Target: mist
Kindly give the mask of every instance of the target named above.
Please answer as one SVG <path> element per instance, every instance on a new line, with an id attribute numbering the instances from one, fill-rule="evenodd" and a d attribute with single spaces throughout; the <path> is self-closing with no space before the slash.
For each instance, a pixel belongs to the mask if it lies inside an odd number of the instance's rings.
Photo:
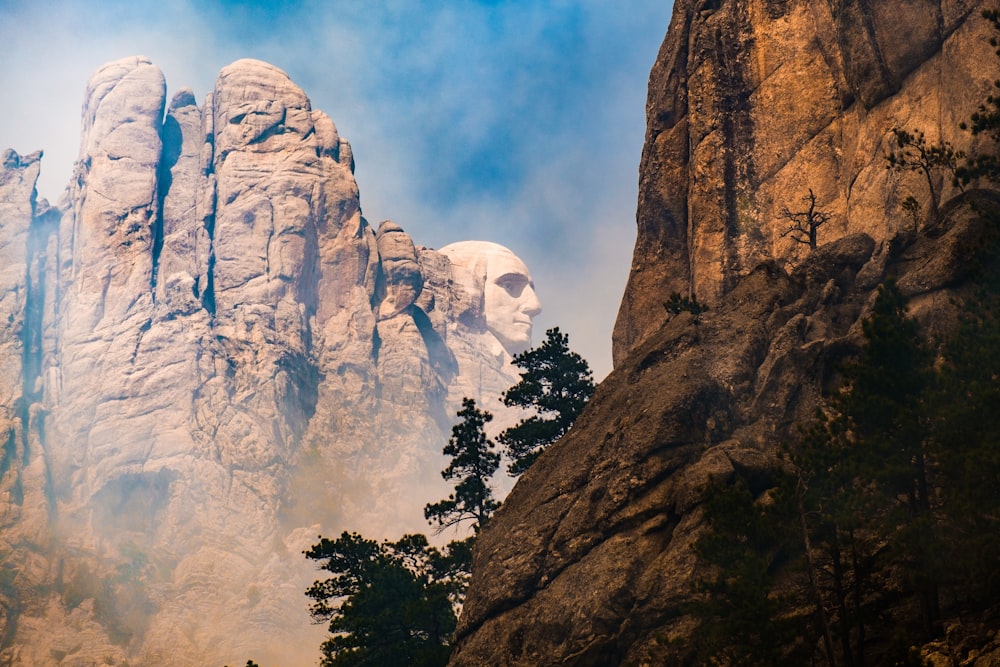
<path id="1" fill-rule="evenodd" d="M 18 545 L 9 561 L 11 585 L 0 594 L 24 603 L 17 631 L 52 637 L 44 646 L 22 649 L 119 664 L 142 645 L 153 664 L 210 645 L 232 665 L 248 659 L 286 665 L 310 664 L 323 630 L 309 625 L 303 589 L 317 576 L 301 554 L 320 535 L 355 529 L 375 538 L 397 538 L 404 532 L 432 532 L 421 517 L 424 504 L 447 496 L 441 455 L 458 397 L 447 394 L 461 361 L 421 357 L 430 325 L 387 327 L 373 352 L 371 335 L 348 333 L 325 367 L 306 326 L 287 314 L 298 308 L 316 320 L 324 300 L 353 299 L 365 318 L 376 291 L 366 282 L 332 297 L 299 275 L 291 311 L 242 310 L 231 316 L 204 277 L 204 268 L 154 278 L 164 240 L 122 220 L 108 227 L 116 234 L 139 229 L 138 237 L 71 236 L 110 215 L 83 207 L 63 224 L 34 225 L 19 289 L 29 295 L 22 359 L 26 395 L 17 403 L 2 489 L 20 500 L 3 536 Z M 419 247 L 435 248 L 466 239 L 495 241 L 517 252 L 532 272 L 543 310 L 534 322 L 534 343 L 558 325 L 601 378 L 610 370 L 610 332 L 629 268 L 647 72 L 666 27 L 670 7 L 648 2 L 625 13 L 612 3 L 470 3 L 457 9 L 430 3 L 339 3 L 199 3 L 168 1 L 155 3 L 13 2 L 0 5 L 0 35 L 8 46 L 0 76 L 0 145 L 24 154 L 43 149 L 38 195 L 66 206 L 84 199 L 73 172 L 80 145 L 80 108 L 87 79 L 103 63 L 142 53 L 164 72 L 167 98 L 189 86 L 201 104 L 221 67 L 243 57 L 267 61 L 287 72 L 352 145 L 361 210 L 345 195 L 345 230 L 393 218 Z M 221 216 L 207 241 L 205 225 L 192 247 L 224 238 Z M 499 384 L 478 385 L 498 412 Z M 406 377 L 420 377 L 423 394 L 413 399 Z M 167 193 L 152 193 L 143 210 L 154 211 Z M 255 222 L 256 211 L 240 211 L 233 221 Z M 497 493 L 505 496 L 513 482 L 500 475 Z M 356 344 L 364 362 L 343 363 Z M 231 312 L 253 298 L 231 298 Z M 372 412 L 374 405 L 392 405 L 395 413 Z M 360 258 L 372 247 L 354 238 Z M 398 367 L 383 371 L 395 348 Z M 157 626 L 157 617 L 174 619 L 174 627 Z M 29 222 L 4 219 L 9 231 Z M 385 269 L 368 267 L 364 282 Z M 123 247 L 132 259 L 115 264 Z M 72 276 L 56 269 L 73 262 Z"/>

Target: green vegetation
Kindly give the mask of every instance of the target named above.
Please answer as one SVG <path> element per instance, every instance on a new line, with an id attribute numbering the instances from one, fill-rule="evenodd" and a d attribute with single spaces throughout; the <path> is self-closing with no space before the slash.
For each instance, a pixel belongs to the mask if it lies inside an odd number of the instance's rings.
<path id="1" fill-rule="evenodd" d="M 505 405 L 534 409 L 535 413 L 502 433 L 498 438 L 511 462 L 507 469 L 511 476 L 520 475 L 534 462 L 545 448 L 563 436 L 569 429 L 593 394 L 595 389 L 590 368 L 582 357 L 569 349 L 567 336 L 557 327 L 546 331 L 546 339 L 540 346 L 515 356 L 512 362 L 524 371 L 519 382 L 505 392 L 502 398 Z"/>
<path id="2" fill-rule="evenodd" d="M 456 624 L 453 602 L 458 593 L 457 577 L 449 555 L 429 546 L 425 536 L 409 534 L 398 541 L 379 543 L 345 531 L 336 541 L 323 538 L 306 553 L 307 558 L 319 561 L 332 576 L 311 586 L 305 594 L 314 600 L 309 612 L 316 621 L 328 622 L 331 636 L 322 646 L 324 667 L 347 665 L 403 665 L 426 666 L 445 664 L 450 650 L 448 642 Z"/>
<path id="3" fill-rule="evenodd" d="M 943 141 L 937 145 L 928 142 L 923 132 L 918 130 L 910 131 L 898 128 L 891 129 L 894 146 L 886 156 L 886 168 L 895 171 L 910 171 L 922 174 L 927 184 L 930 198 L 932 216 L 935 222 L 939 222 L 941 193 L 935 185 L 936 173 L 946 172 L 955 185 L 962 185 L 958 177 L 960 161 L 965 158 L 964 152 L 955 150 L 949 142 Z M 906 201 L 915 200 L 911 195 Z"/>
<path id="4" fill-rule="evenodd" d="M 694 315 L 697 315 L 707 311 L 709 307 L 700 304 L 695 296 L 688 297 L 686 296 L 682 297 L 679 292 L 673 292 L 666 303 L 662 304 L 670 315 L 677 315 L 683 312 L 688 312 Z"/>
<path id="5" fill-rule="evenodd" d="M 444 453 L 452 459 L 441 475 L 456 486 L 447 499 L 425 505 L 425 518 L 439 529 L 467 524 L 473 529 L 470 538 L 452 541 L 442 550 L 432 547 L 423 534 L 406 535 L 399 540 L 378 542 L 347 531 L 335 540 L 323 538 L 304 554 L 331 575 L 314 583 L 305 593 L 313 602 L 309 610 L 315 621 L 328 624 L 331 635 L 322 645 L 323 667 L 359 665 L 431 667 L 448 663 L 451 638 L 470 578 L 475 537 L 501 504 L 494 498 L 491 482 L 502 457 L 484 429 L 493 415 L 479 409 L 473 399 L 465 397 Z M 503 395 L 505 404 L 533 408 L 538 414 L 505 431 L 501 437 L 512 460 L 511 475 L 521 474 L 540 453 L 542 449 L 566 432 L 594 390 L 587 362 L 568 349 L 568 337 L 556 328 L 548 331 L 544 345 L 516 356 L 513 363 L 526 370 L 520 382 Z"/>
<path id="6" fill-rule="evenodd" d="M 969 123 L 962 123 L 960 127 L 971 132 L 974 137 L 984 133 L 995 142 L 1000 142 L 1000 95 L 989 95 L 972 116 Z M 994 183 L 1000 182 L 1000 156 L 994 153 L 982 153 L 972 157 L 959 167 L 956 173 L 957 180 L 966 185 L 973 181 L 983 178 Z M 1000 34 L 1000 10 L 983 11 L 983 17 L 992 23 L 995 32 Z M 1000 43 L 995 35 L 989 42 L 996 50 L 996 55 L 1000 56 Z M 1000 80 L 994 80 L 994 87 L 1000 89 Z"/>
<path id="7" fill-rule="evenodd" d="M 910 647 L 941 635 L 945 607 L 954 613 L 986 609 L 1000 597 L 1000 391 L 995 384 L 1000 373 L 1000 303 L 985 296 L 968 309 L 959 333 L 941 349 L 938 363 L 898 289 L 891 282 L 881 287 L 870 316 L 864 323 L 865 345 L 856 359 L 842 368 L 844 387 L 830 398 L 827 409 L 787 447 L 788 467 L 767 491 L 749 489 L 740 478 L 712 489 L 705 505 L 712 531 L 697 542 L 698 554 L 719 573 L 697 583 L 707 600 L 691 611 L 703 624 L 695 639 L 693 664 L 737 664 L 916 665 Z M 898 642 L 885 642 L 885 627 L 895 627 Z"/>
<path id="8" fill-rule="evenodd" d="M 788 534 L 782 534 L 782 524 L 776 512 L 780 506 L 767 502 L 758 502 L 753 492 L 743 480 L 736 479 L 732 484 L 719 484 L 711 488 L 706 499 L 706 512 L 713 530 L 697 540 L 695 550 L 701 560 L 712 567 L 714 575 L 699 579 L 695 585 L 703 597 L 690 610 L 702 623 L 693 638 L 694 664 L 769 665 L 799 664 L 783 653 L 784 647 L 801 634 L 800 619 L 783 613 L 788 602 L 787 596 L 775 593 L 777 583 L 771 568 L 772 562 L 787 549 Z"/>
<path id="9" fill-rule="evenodd" d="M 485 425 L 492 420 L 492 414 L 478 409 L 474 400 L 470 398 L 463 398 L 463 409 L 457 413 L 461 421 L 453 427 L 451 437 L 443 452 L 453 459 L 441 475 L 447 480 L 458 480 L 454 493 L 444 500 L 426 505 L 424 510 L 425 518 L 430 522 L 436 522 L 441 529 L 457 525 L 465 521 L 471 521 L 476 532 L 482 528 L 500 505 L 493 496 L 490 480 L 499 467 L 500 456 L 494 443 L 485 433 Z"/>

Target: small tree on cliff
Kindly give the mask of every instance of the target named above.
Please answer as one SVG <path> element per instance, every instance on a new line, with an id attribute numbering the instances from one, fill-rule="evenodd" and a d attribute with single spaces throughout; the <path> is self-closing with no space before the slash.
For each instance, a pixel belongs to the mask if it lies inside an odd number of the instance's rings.
<path id="1" fill-rule="evenodd" d="M 781 235 L 782 238 L 789 236 L 795 241 L 807 245 L 814 250 L 817 246 L 817 229 L 830 220 L 831 214 L 816 208 L 816 197 L 812 189 L 808 189 L 810 193 L 801 200 L 809 205 L 806 210 L 793 212 L 787 206 L 782 209 L 781 216 L 791 224 Z"/>
<path id="2" fill-rule="evenodd" d="M 518 476 L 534 462 L 544 449 L 566 433 L 594 392 L 592 373 L 586 360 L 568 348 L 568 335 L 564 334 L 557 327 L 546 331 L 546 339 L 540 346 L 515 356 L 512 362 L 523 370 L 520 381 L 504 393 L 502 398 L 505 405 L 532 408 L 537 412 L 504 431 L 498 438 L 511 462 L 508 467 L 509 475 Z"/>
<path id="3" fill-rule="evenodd" d="M 492 440 L 486 436 L 485 425 L 494 417 L 488 412 L 479 410 L 474 399 L 466 397 L 463 401 L 463 409 L 457 413 L 461 421 L 452 428 L 452 436 L 442 452 L 452 458 L 451 462 L 441 475 L 447 480 L 458 480 L 454 491 L 447 499 L 426 505 L 424 510 L 425 518 L 430 522 L 438 524 L 440 530 L 467 521 L 472 521 L 474 530 L 478 533 L 499 506 L 499 502 L 494 498 L 490 481 L 499 466 L 500 457 Z"/>
<path id="4" fill-rule="evenodd" d="M 910 171 L 922 174 L 926 181 L 930 197 L 931 213 L 935 222 L 939 221 L 939 213 L 941 192 L 935 187 L 935 177 L 938 172 L 945 171 L 951 178 L 954 185 L 962 186 L 959 176 L 959 160 L 965 157 L 963 152 L 955 149 L 949 142 L 943 141 L 938 144 L 929 144 L 922 130 L 909 131 L 893 127 L 891 145 L 893 146 L 886 155 L 887 168 L 893 171 Z M 912 211 L 912 202 L 916 200 L 911 196 L 905 200 Z"/>

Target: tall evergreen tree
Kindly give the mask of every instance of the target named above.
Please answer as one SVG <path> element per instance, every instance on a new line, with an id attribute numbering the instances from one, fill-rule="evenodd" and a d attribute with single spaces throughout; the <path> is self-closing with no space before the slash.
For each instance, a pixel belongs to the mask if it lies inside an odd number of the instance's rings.
<path id="1" fill-rule="evenodd" d="M 485 433 L 485 425 L 494 418 L 489 412 L 478 410 L 475 400 L 467 397 L 463 399 L 463 409 L 457 413 L 460 420 L 452 429 L 452 434 L 443 452 L 453 458 L 441 475 L 447 480 L 458 480 L 454 491 L 447 499 L 426 505 L 424 511 L 425 517 L 430 522 L 436 522 L 441 530 L 470 520 L 477 534 L 501 504 L 494 498 L 490 480 L 499 467 L 500 457 L 493 442 Z"/>
<path id="2" fill-rule="evenodd" d="M 319 562 L 333 576 L 315 582 L 305 593 L 314 600 L 309 612 L 317 622 L 328 622 L 331 635 L 322 645 L 323 667 L 366 665 L 384 666 L 411 665 L 428 667 L 446 664 L 450 651 L 449 643 L 469 580 L 474 536 L 450 542 L 443 552 L 430 546 L 425 535 L 409 534 L 394 542 L 377 542 L 355 533 L 344 532 L 336 541 L 323 538 L 304 555 Z M 477 534 L 498 506 L 488 482 L 498 468 L 500 456 L 483 429 L 493 416 L 478 409 L 474 400 L 466 398 L 444 453 L 453 458 L 442 474 L 446 479 L 459 481 L 448 499 L 425 506 L 425 517 L 443 528 L 471 520 Z"/>
<path id="3" fill-rule="evenodd" d="M 956 336 L 944 347 L 939 381 L 933 399 L 934 426 L 933 445 L 937 465 L 943 544 L 947 546 L 944 558 L 953 582 L 959 585 L 962 596 L 971 602 L 994 602 L 1000 595 L 1000 383 L 1000 276 L 994 270 L 983 293 L 967 308 Z"/>
<path id="4" fill-rule="evenodd" d="M 845 375 L 850 383 L 849 390 L 840 394 L 833 403 L 847 420 L 846 424 L 858 460 L 860 481 L 871 480 L 880 496 L 882 531 L 898 558 L 909 564 L 910 584 L 920 598 L 923 629 L 929 636 L 940 618 L 938 586 L 940 579 L 939 543 L 934 532 L 928 450 L 930 425 L 926 395 L 931 384 L 933 355 L 922 339 L 917 321 L 907 315 L 905 298 L 893 282 L 888 282 L 879 289 L 871 316 L 864 323 L 865 345 L 857 361 L 845 367 Z"/>
<path id="5" fill-rule="evenodd" d="M 920 603 L 920 626 L 930 635 L 939 617 L 938 587 L 941 580 L 938 554 L 940 541 L 935 531 L 929 468 L 931 457 L 929 438 L 931 419 L 925 397 L 932 382 L 932 355 L 922 339 L 917 322 L 906 314 L 906 300 L 892 281 L 879 289 L 871 314 L 863 323 L 865 343 L 856 359 L 842 368 L 846 386 L 830 400 L 830 412 L 805 429 L 789 453 L 797 479 L 794 491 L 784 490 L 796 510 L 808 582 L 828 663 L 859 667 L 867 663 L 869 631 L 890 599 L 901 592 L 914 594 Z M 882 583 L 899 580 L 905 589 L 892 591 Z M 891 567 L 902 578 L 885 576 Z"/>
<path id="6" fill-rule="evenodd" d="M 507 471 L 513 476 L 520 475 L 534 462 L 544 449 L 566 433 L 594 392 L 592 373 L 586 360 L 568 348 L 568 335 L 564 334 L 557 327 L 546 331 L 546 339 L 539 347 L 528 350 L 514 357 L 513 363 L 523 370 L 520 381 L 504 393 L 502 398 L 505 405 L 534 409 L 535 414 L 506 429 L 498 438 L 511 462 Z"/>
<path id="7" fill-rule="evenodd" d="M 876 620 L 883 595 L 875 575 L 884 557 L 883 541 L 876 518 L 883 507 L 863 471 L 862 456 L 851 437 L 846 415 L 835 413 L 831 415 L 820 415 L 816 422 L 804 428 L 798 440 L 788 453 L 794 468 L 794 484 L 781 487 L 776 495 L 778 503 L 792 508 L 800 543 L 808 589 L 824 648 L 827 664 L 857 667 L 866 664 L 865 651 L 869 626 Z"/>
<path id="8" fill-rule="evenodd" d="M 697 665 L 739 665 L 763 667 L 806 663 L 798 652 L 787 650 L 796 637 L 804 635 L 805 620 L 801 614 L 788 614 L 788 607 L 795 608 L 786 595 L 775 594 L 776 584 L 772 563 L 776 560 L 786 558 L 790 534 L 782 517 L 785 507 L 766 500 L 756 498 L 745 481 L 738 476 L 731 483 L 714 483 L 708 488 L 705 504 L 705 516 L 712 529 L 696 541 L 695 550 L 703 563 L 713 566 L 714 574 L 699 579 L 694 586 L 705 595 L 692 609 L 702 622 L 692 637 L 694 648 L 693 662 Z"/>

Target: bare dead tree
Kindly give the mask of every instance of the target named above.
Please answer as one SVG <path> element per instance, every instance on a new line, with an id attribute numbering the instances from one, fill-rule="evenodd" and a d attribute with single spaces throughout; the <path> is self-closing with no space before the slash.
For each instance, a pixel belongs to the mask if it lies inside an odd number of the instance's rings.
<path id="1" fill-rule="evenodd" d="M 809 188 L 809 194 L 801 199 L 808 204 L 807 210 L 793 212 L 787 206 L 782 209 L 781 216 L 790 223 L 789 228 L 781 234 L 781 238 L 789 236 L 794 240 L 800 243 L 809 245 L 810 249 L 817 249 L 817 229 L 831 219 L 831 213 L 816 209 L 816 197 L 813 191 Z"/>

